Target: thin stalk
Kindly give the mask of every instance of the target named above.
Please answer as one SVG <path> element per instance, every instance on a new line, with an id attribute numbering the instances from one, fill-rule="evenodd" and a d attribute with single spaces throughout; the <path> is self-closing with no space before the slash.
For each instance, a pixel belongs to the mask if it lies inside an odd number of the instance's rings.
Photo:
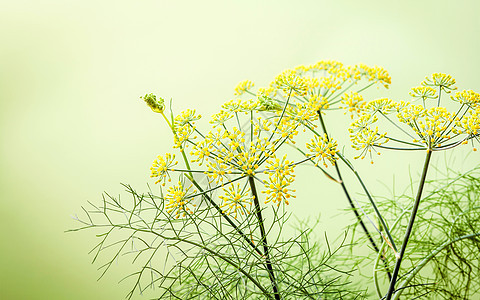
<path id="1" fill-rule="evenodd" d="M 348 201 L 350 206 L 354 213 L 368 239 L 374 250 L 377 254 L 380 251 L 369 231 L 365 225 L 358 211 L 351 198 L 344 182 L 342 178 L 340 170 L 337 163 L 335 163 L 334 166 L 336 170 L 340 184 Z M 321 111 L 317 111 L 319 118 L 320 123 L 323 130 L 328 140 L 328 135 L 326 127 L 322 116 Z M 386 265 L 386 258 L 382 255 L 382 260 Z M 387 273 L 390 280 L 391 275 L 387 268 Z"/>
<path id="2" fill-rule="evenodd" d="M 253 277 L 245 269 L 238 265 L 232 260 L 216 251 L 209 248 L 204 245 L 188 239 L 179 237 L 180 236 L 173 237 L 169 237 L 161 234 L 155 231 L 146 230 L 146 229 L 137 228 L 134 230 L 141 232 L 151 233 L 165 240 L 180 241 L 195 246 L 208 252 L 213 256 L 221 259 L 227 263 L 231 265 L 241 273 L 260 289 L 266 297 L 271 298 L 271 296 L 260 283 Z M 128 229 L 132 228 L 122 225 L 117 225 L 111 224 L 112 227 L 117 228 Z"/>
<path id="3" fill-rule="evenodd" d="M 258 195 L 254 181 L 254 179 L 251 175 L 249 178 L 249 182 L 251 190 L 254 200 L 255 208 L 259 224 L 261 235 L 261 243 L 263 244 L 263 248 L 265 256 L 265 260 L 270 279 L 275 297 L 276 300 L 280 300 L 281 299 L 279 294 L 278 289 L 273 270 L 269 255 L 269 251 L 268 246 L 266 234 L 260 205 Z"/>
<path id="4" fill-rule="evenodd" d="M 382 293 L 381 295 L 380 287 L 378 281 L 377 271 L 379 270 L 378 268 L 378 264 L 381 257 L 382 256 L 380 252 L 382 252 L 384 252 L 383 251 L 387 244 L 387 240 L 384 240 L 380 248 L 380 251 L 377 256 L 374 263 L 374 267 L 373 278 L 378 298 L 382 298 Z M 400 215 L 392 226 L 392 230 L 396 228 L 403 216 L 407 211 L 405 209 Z M 389 277 L 389 280 L 391 280 L 391 277 Z"/>
<path id="5" fill-rule="evenodd" d="M 368 198 L 375 211 L 375 212 L 387 234 L 389 241 L 391 245 L 390 244 L 396 255 L 398 251 L 396 245 L 390 232 L 390 230 L 380 212 L 372 197 L 364 183 L 359 174 L 347 159 L 339 152 L 337 152 L 337 156 L 347 165 L 357 178 Z"/>
<path id="6" fill-rule="evenodd" d="M 231 226 L 240 234 L 249 245 L 253 247 L 253 248 L 258 254 L 262 256 L 263 254 L 240 228 L 231 220 L 213 200 L 213 199 L 206 194 L 201 187 L 196 181 L 193 176 L 192 172 L 193 172 L 190 166 L 184 150 L 182 146 L 180 146 L 180 150 L 187 169 L 188 174 L 186 176 L 195 186 L 200 192 L 210 203 Z M 176 135 L 175 129 L 173 126 L 173 114 L 172 117 L 172 124 L 163 113 L 161 113 L 165 120 L 169 126 L 173 134 Z"/>
<path id="7" fill-rule="evenodd" d="M 427 256 L 419 263 L 408 277 L 402 282 L 400 286 L 397 290 L 398 292 L 395 294 L 393 299 L 396 300 L 400 298 L 398 297 L 402 294 L 401 293 L 408 284 L 419 271 L 431 260 L 439 253 L 446 248 L 452 244 L 453 244 L 464 239 L 474 238 L 475 237 L 480 236 L 480 232 L 474 232 L 476 233 L 461 236 L 450 241 L 448 241 L 444 243 L 435 249 L 431 254 Z"/>
<path id="8" fill-rule="evenodd" d="M 410 137 L 410 138 L 415 139 L 413 136 L 399 126 L 384 114 L 383 112 L 379 111 L 379 113 L 393 125 L 398 129 Z"/>
<path id="9" fill-rule="evenodd" d="M 426 178 L 428 168 L 432 153 L 432 149 L 428 149 L 427 152 L 424 165 L 420 182 L 415 202 L 414 203 L 410 220 L 408 225 L 400 252 L 399 256 L 397 259 L 394 271 L 386 297 L 386 300 L 390 300 L 395 290 L 395 286 L 403 257 L 408 243 L 409 238 L 411 234 L 416 216 L 420 202 L 422 193 Z"/>

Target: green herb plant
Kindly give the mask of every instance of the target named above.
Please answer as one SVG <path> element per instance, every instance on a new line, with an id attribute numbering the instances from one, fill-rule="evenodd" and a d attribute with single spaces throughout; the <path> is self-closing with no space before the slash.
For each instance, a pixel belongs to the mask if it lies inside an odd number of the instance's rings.
<path id="1" fill-rule="evenodd" d="M 84 209 L 84 216 L 77 219 L 82 225 L 75 230 L 92 229 L 98 232 L 99 243 L 94 247 L 94 261 L 109 257 L 101 267 L 103 276 L 119 258 L 128 255 L 139 269 L 124 278 L 133 282 L 128 298 L 149 288 L 158 287 L 158 298 L 189 299 L 357 299 L 375 296 L 381 299 L 399 299 L 400 295 L 415 297 L 427 295 L 464 299 L 480 290 L 478 253 L 480 230 L 478 204 L 478 169 L 433 181 L 427 179 L 433 153 L 478 141 L 480 125 L 480 95 L 470 90 L 458 92 L 449 99 L 445 96 L 457 88 L 451 75 L 435 73 L 410 92 L 412 99 L 420 104 L 383 98 L 365 101 L 361 93 L 374 85 L 387 88 L 392 83 L 389 74 L 382 68 L 363 65 L 346 66 L 336 61 L 321 61 L 313 65 L 296 67 L 282 72 L 267 86 L 254 91 L 254 84 L 246 79 L 235 88 L 235 99 L 227 102 L 209 120 L 210 130 L 198 130 L 196 123 L 202 119 L 192 108 L 174 115 L 171 103 L 167 110 L 165 100 L 150 93 L 140 98 L 165 121 L 173 138 L 173 151 L 157 157 L 150 170 L 159 190 L 137 193 L 131 186 L 125 185 L 129 197 L 127 201 L 105 194 L 101 203 Z M 324 184 L 339 184 L 355 222 L 346 228 L 360 227 L 361 231 L 350 231 L 332 245 L 326 237 L 322 242 L 316 225 L 305 221 L 293 222 L 287 205 L 295 198 L 295 168 L 312 163 L 319 171 L 319 176 L 328 177 Z M 372 161 L 380 149 L 387 151 L 418 151 L 426 156 L 414 197 L 406 195 L 385 197 L 372 194 L 354 165 L 354 159 L 367 157 Z M 353 120 L 347 132 L 331 132 L 324 116 L 341 109 Z M 355 270 L 366 263 L 373 267 L 372 277 L 375 291 L 366 290 L 361 278 L 352 278 Z M 358 154 L 353 156 L 335 139 L 335 135 L 350 135 L 351 145 Z M 372 253 L 361 257 L 348 250 L 367 243 Z M 360 190 L 344 182 L 346 172 L 357 181 Z M 452 99 L 458 108 L 450 113 L 442 104 Z M 352 268 L 344 268 L 347 259 Z M 426 197 L 424 190 L 432 191 Z M 351 243 L 347 237 L 351 233 Z"/>

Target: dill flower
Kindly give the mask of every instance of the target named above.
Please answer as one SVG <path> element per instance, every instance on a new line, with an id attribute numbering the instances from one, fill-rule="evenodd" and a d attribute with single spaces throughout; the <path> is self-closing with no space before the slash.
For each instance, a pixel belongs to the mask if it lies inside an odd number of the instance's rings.
<path id="1" fill-rule="evenodd" d="M 480 107 L 476 107 L 475 110 L 470 110 L 469 113 L 470 115 L 464 117 L 460 120 L 457 120 L 456 123 L 457 128 L 454 128 L 453 131 L 456 134 L 466 134 L 470 137 L 477 137 L 480 133 Z"/>
<path id="2" fill-rule="evenodd" d="M 184 148 L 189 145 L 185 143 L 190 139 L 195 130 L 195 127 L 190 124 L 186 124 L 184 125 L 175 129 L 174 138 L 174 148 L 180 148 L 183 152 L 183 148 Z M 195 137 L 194 135 L 193 140 Z"/>
<path id="3" fill-rule="evenodd" d="M 341 103 L 345 106 L 340 107 L 346 110 L 345 114 L 350 113 L 350 116 L 353 120 L 354 114 L 358 115 L 363 109 L 365 105 L 365 100 L 364 102 L 363 96 L 355 92 L 352 92 L 347 94 L 347 93 L 342 96 L 342 99 Z"/>
<path id="4" fill-rule="evenodd" d="M 250 89 L 255 85 L 249 80 L 245 80 L 241 82 L 235 87 L 235 91 L 234 95 L 240 95 L 246 92 L 246 91 Z"/>
<path id="5" fill-rule="evenodd" d="M 447 111 L 445 107 L 434 107 L 429 109 L 425 109 L 421 106 L 410 105 L 406 107 L 398 113 L 398 117 L 399 121 L 405 123 L 410 126 L 419 138 L 419 142 L 426 144 L 430 149 L 440 145 L 445 141 L 452 137 L 448 134 L 447 128 L 453 121 L 453 115 Z M 413 141 L 417 143 L 417 140 Z"/>
<path id="6" fill-rule="evenodd" d="M 157 113 L 163 113 L 164 109 L 164 99 L 160 97 L 159 96 L 159 100 L 157 100 L 155 95 L 151 93 L 146 95 L 142 97 L 139 97 L 144 100 L 146 103 L 151 109 L 153 111 Z"/>
<path id="7" fill-rule="evenodd" d="M 461 92 L 457 92 L 455 96 L 451 96 L 452 100 L 456 101 L 469 107 L 474 109 L 480 106 L 480 94 L 475 92 L 472 90 L 464 90 Z"/>
<path id="8" fill-rule="evenodd" d="M 357 156 L 353 158 L 357 159 L 359 158 L 364 159 L 367 154 L 371 155 L 370 156 L 371 162 L 373 165 L 373 160 L 371 154 L 372 150 L 379 155 L 381 154 L 375 151 L 374 146 L 380 146 L 388 142 L 390 140 L 386 137 L 386 133 L 380 134 L 378 132 L 378 126 L 373 129 L 369 127 L 366 127 L 349 136 L 352 142 L 352 147 L 357 150 L 363 151 Z"/>
<path id="9" fill-rule="evenodd" d="M 228 111 L 236 113 L 241 112 L 247 113 L 249 112 L 256 107 L 258 103 L 257 102 L 250 99 L 251 100 L 232 99 L 222 105 L 222 108 Z"/>
<path id="10" fill-rule="evenodd" d="M 295 175 L 293 175 L 294 169 L 294 165 L 293 161 L 289 161 L 286 159 L 286 155 L 285 154 L 281 160 L 277 157 L 269 159 L 265 162 L 267 162 L 266 170 L 263 172 L 266 174 L 274 174 L 278 176 L 288 176 L 295 177 Z"/>
<path id="11" fill-rule="evenodd" d="M 220 206 L 223 212 L 230 216 L 232 213 L 234 218 L 237 219 L 238 213 L 239 211 L 241 215 L 250 214 L 251 209 L 250 208 L 252 204 L 253 196 L 250 195 L 250 189 L 245 187 L 244 189 L 240 188 L 240 184 L 237 183 L 236 185 L 234 184 L 229 185 L 228 189 L 222 188 L 225 194 L 218 197 L 224 202 Z"/>
<path id="12" fill-rule="evenodd" d="M 333 166 L 337 158 L 336 155 L 337 150 L 337 146 L 338 146 L 336 141 L 330 138 L 329 139 L 325 133 L 323 136 L 316 136 L 310 141 L 312 142 L 306 144 L 307 149 L 312 153 L 312 159 L 315 163 L 316 167 L 321 161 L 326 168 L 328 160 Z"/>
<path id="13" fill-rule="evenodd" d="M 335 74 L 339 72 L 343 67 L 343 63 L 333 60 L 322 60 L 310 66 L 306 67 L 303 67 L 308 71 L 325 71 L 331 74 Z"/>
<path id="14" fill-rule="evenodd" d="M 319 86 L 321 89 L 320 93 L 324 96 L 328 94 L 329 92 L 333 94 L 336 90 L 340 90 L 342 86 L 342 79 L 334 75 L 332 75 L 328 77 L 322 77 L 320 81 Z"/>
<path id="15" fill-rule="evenodd" d="M 328 99 L 325 97 L 323 97 L 318 95 L 314 95 L 310 97 L 309 97 L 306 104 L 307 104 L 307 108 L 312 111 L 315 116 L 315 114 L 316 112 L 321 110 L 328 109 L 330 106 Z"/>
<path id="16" fill-rule="evenodd" d="M 276 95 L 277 97 L 277 91 L 274 87 L 270 86 L 271 87 L 262 87 L 258 89 L 257 94 L 257 96 L 260 100 L 260 98 L 264 97 L 268 99 L 273 99 Z"/>
<path id="17" fill-rule="evenodd" d="M 293 181 L 294 180 L 290 178 L 288 179 L 281 176 L 275 176 L 270 176 L 268 180 L 264 182 L 265 186 L 267 189 L 261 192 L 267 194 L 266 199 L 264 203 L 266 204 L 270 202 L 276 203 L 278 207 L 282 201 L 288 205 L 289 203 L 288 198 L 296 198 L 296 196 L 291 194 L 294 190 L 288 188 Z"/>
<path id="18" fill-rule="evenodd" d="M 270 86 L 281 90 L 285 93 L 290 93 L 294 96 L 298 95 L 302 96 L 306 95 L 306 94 L 309 89 L 308 84 L 304 78 L 298 75 L 295 71 L 296 70 L 288 69 L 278 75 L 270 85 Z"/>
<path id="19" fill-rule="evenodd" d="M 381 84 L 386 88 L 388 88 L 391 83 L 391 78 L 388 73 L 384 68 L 378 66 L 370 67 L 364 64 L 360 64 L 356 66 L 356 71 L 363 76 L 366 76 L 369 81 L 382 83 Z"/>
<path id="20" fill-rule="evenodd" d="M 183 184 L 179 181 L 177 185 L 169 187 L 165 196 L 165 198 L 168 202 L 165 207 L 166 211 L 170 214 L 174 214 L 175 218 L 179 218 L 180 216 L 185 217 L 187 213 L 191 214 L 194 212 L 187 206 L 191 201 L 196 193 L 196 190 L 189 192 L 193 185 L 188 186 L 190 187 L 185 188 Z M 197 205 L 193 204 L 191 206 L 195 207 Z"/>
<path id="21" fill-rule="evenodd" d="M 285 155 L 281 160 L 277 158 L 273 158 L 267 161 L 268 166 L 265 172 L 269 174 L 268 180 L 264 180 L 265 190 L 261 192 L 267 195 L 266 199 L 264 203 L 266 204 L 270 202 L 276 203 L 278 207 L 282 201 L 288 205 L 289 203 L 288 198 L 296 198 L 296 196 L 292 194 L 295 190 L 288 188 L 294 180 L 295 175 L 293 175 L 293 163 L 287 160 Z"/>
<path id="22" fill-rule="evenodd" d="M 374 162 L 371 155 L 372 151 L 378 154 L 373 147 L 380 146 L 390 141 L 386 136 L 386 133 L 380 134 L 377 126 L 373 130 L 371 127 L 372 124 L 378 121 L 378 118 L 374 115 L 366 113 L 361 116 L 351 124 L 349 129 L 350 135 L 350 139 L 352 143 L 352 148 L 353 148 L 362 152 L 357 156 L 353 158 L 357 159 L 359 158 L 364 159 L 367 154 L 369 155 L 372 163 Z"/>
<path id="23" fill-rule="evenodd" d="M 194 122 L 198 120 L 203 116 L 199 115 L 196 115 L 196 114 L 195 110 L 188 109 L 186 110 L 181 112 L 181 114 L 177 115 L 174 119 L 175 128 L 184 126 L 190 123 L 190 124 L 194 124 Z"/>
<path id="24" fill-rule="evenodd" d="M 445 91 L 445 92 L 450 94 L 451 90 L 455 90 L 457 89 L 454 85 L 456 82 L 454 78 L 450 75 L 449 75 L 442 73 L 434 73 L 429 77 L 425 77 L 425 79 L 421 84 L 421 85 L 426 86 L 430 86 L 439 87 L 439 89 Z"/>
<path id="25" fill-rule="evenodd" d="M 376 99 L 368 102 L 365 106 L 364 108 L 365 112 L 366 112 L 373 115 L 377 112 L 379 112 L 386 115 L 387 114 L 391 113 L 396 110 L 394 109 L 396 108 L 395 103 L 391 100 L 387 98 L 379 98 L 381 99 Z"/>
<path id="26" fill-rule="evenodd" d="M 434 89 L 430 86 L 420 86 L 418 87 L 412 88 L 411 92 L 410 93 L 411 96 L 416 99 L 420 99 L 423 101 L 425 101 L 427 99 L 435 99 L 437 95 L 435 89 Z"/>
<path id="27" fill-rule="evenodd" d="M 229 111 L 222 110 L 218 113 L 213 115 L 210 122 L 213 126 L 214 127 L 225 124 L 225 122 L 232 118 L 233 118 L 233 114 Z"/>
<path id="28" fill-rule="evenodd" d="M 170 171 L 174 171 L 173 167 L 178 163 L 175 159 L 175 154 L 166 153 L 164 159 L 164 157 L 159 155 L 154 161 L 151 168 L 150 167 L 151 172 L 151 176 L 149 177 L 156 177 L 159 179 L 154 183 L 156 184 L 161 182 L 163 186 L 165 185 L 165 181 L 168 176 L 168 181 L 171 181 L 170 177 L 168 173 Z"/>

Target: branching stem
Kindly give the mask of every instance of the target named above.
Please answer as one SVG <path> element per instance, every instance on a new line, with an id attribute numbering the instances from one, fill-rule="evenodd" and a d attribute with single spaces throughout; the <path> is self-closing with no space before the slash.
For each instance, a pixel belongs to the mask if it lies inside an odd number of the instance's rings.
<path id="1" fill-rule="evenodd" d="M 374 250 L 377 254 L 380 251 L 367 228 L 364 223 L 358 211 L 351 198 L 344 182 L 342 178 L 340 170 L 337 163 L 335 163 L 334 166 L 336 170 L 340 184 L 348 201 L 350 206 L 354 213 L 368 239 Z M 326 127 L 322 116 L 321 111 L 317 111 L 319 118 L 320 123 L 323 130 L 328 140 L 328 135 Z M 386 265 L 386 259 L 382 254 L 382 260 Z M 387 273 L 390 280 L 391 275 L 387 268 Z"/>
<path id="2" fill-rule="evenodd" d="M 266 234 L 260 205 L 258 195 L 254 181 L 254 178 L 250 176 L 249 178 L 249 182 L 254 201 L 257 218 L 258 218 L 261 235 L 261 242 L 263 246 L 265 256 L 265 260 L 270 279 L 276 300 L 281 300 L 279 293 L 277 284 L 275 278 L 272 265 L 270 260 L 269 251 Z"/>
<path id="3" fill-rule="evenodd" d="M 431 149 L 428 149 L 427 152 L 424 165 L 420 182 L 416 198 L 413 207 L 411 216 L 407 228 L 401 249 L 395 265 L 394 271 L 386 297 L 386 300 L 390 300 L 395 290 L 395 286 L 400 268 L 401 264 L 408 242 L 409 238 L 411 234 L 416 216 L 420 202 L 422 193 L 426 178 L 428 168 L 431 157 L 432 151 Z"/>

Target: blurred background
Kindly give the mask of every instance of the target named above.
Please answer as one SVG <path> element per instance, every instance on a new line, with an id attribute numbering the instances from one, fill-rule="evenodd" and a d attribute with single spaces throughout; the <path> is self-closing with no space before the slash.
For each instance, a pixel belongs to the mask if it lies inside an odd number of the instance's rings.
<path id="1" fill-rule="evenodd" d="M 171 149 L 171 137 L 163 121 L 145 106 L 138 96 L 152 92 L 172 100 L 175 112 L 191 107 L 209 119 L 224 101 L 233 99 L 233 89 L 238 82 L 248 78 L 259 86 L 266 85 L 283 69 L 330 58 L 349 64 L 363 63 L 385 67 L 393 79 L 389 90 L 373 88 L 372 96 L 387 96 L 397 100 L 407 99 L 409 90 L 433 72 L 449 73 L 456 79 L 458 88 L 480 90 L 480 1 L 169 1 L 153 0 L 131 1 L 100 1 L 20 0 L 0 2 L 0 238 L 0 299 L 123 299 L 131 284 L 118 284 L 129 262 L 121 261 L 101 280 L 88 252 L 96 243 L 94 232 L 64 233 L 78 225 L 72 218 L 89 201 L 98 203 L 104 190 L 116 196 L 124 191 L 120 183 L 129 183 L 140 191 L 147 190 L 147 183 L 154 184 L 149 177 L 149 168 L 154 157 Z M 299 197 L 289 206 L 296 215 L 316 217 L 321 212 L 323 229 L 333 237 L 340 233 L 339 222 L 347 205 L 338 188 L 322 176 L 317 176 L 299 188 Z M 403 188 L 409 181 L 408 174 L 418 175 L 424 156 L 418 153 L 400 157 L 393 153 L 386 153 L 372 166 L 367 162 L 356 162 L 361 173 L 370 175 L 366 181 L 376 193 L 387 191 L 379 182 Z M 309 184 L 321 186 L 321 195 L 338 195 L 338 201 L 311 199 L 307 190 Z M 461 152 L 457 159 L 458 168 L 480 163 L 478 153 L 470 155 L 468 163 L 463 163 Z M 327 120 L 332 128 L 335 119 Z M 349 214 L 344 222 L 353 220 Z M 147 299 L 136 294 L 135 299 Z"/>

